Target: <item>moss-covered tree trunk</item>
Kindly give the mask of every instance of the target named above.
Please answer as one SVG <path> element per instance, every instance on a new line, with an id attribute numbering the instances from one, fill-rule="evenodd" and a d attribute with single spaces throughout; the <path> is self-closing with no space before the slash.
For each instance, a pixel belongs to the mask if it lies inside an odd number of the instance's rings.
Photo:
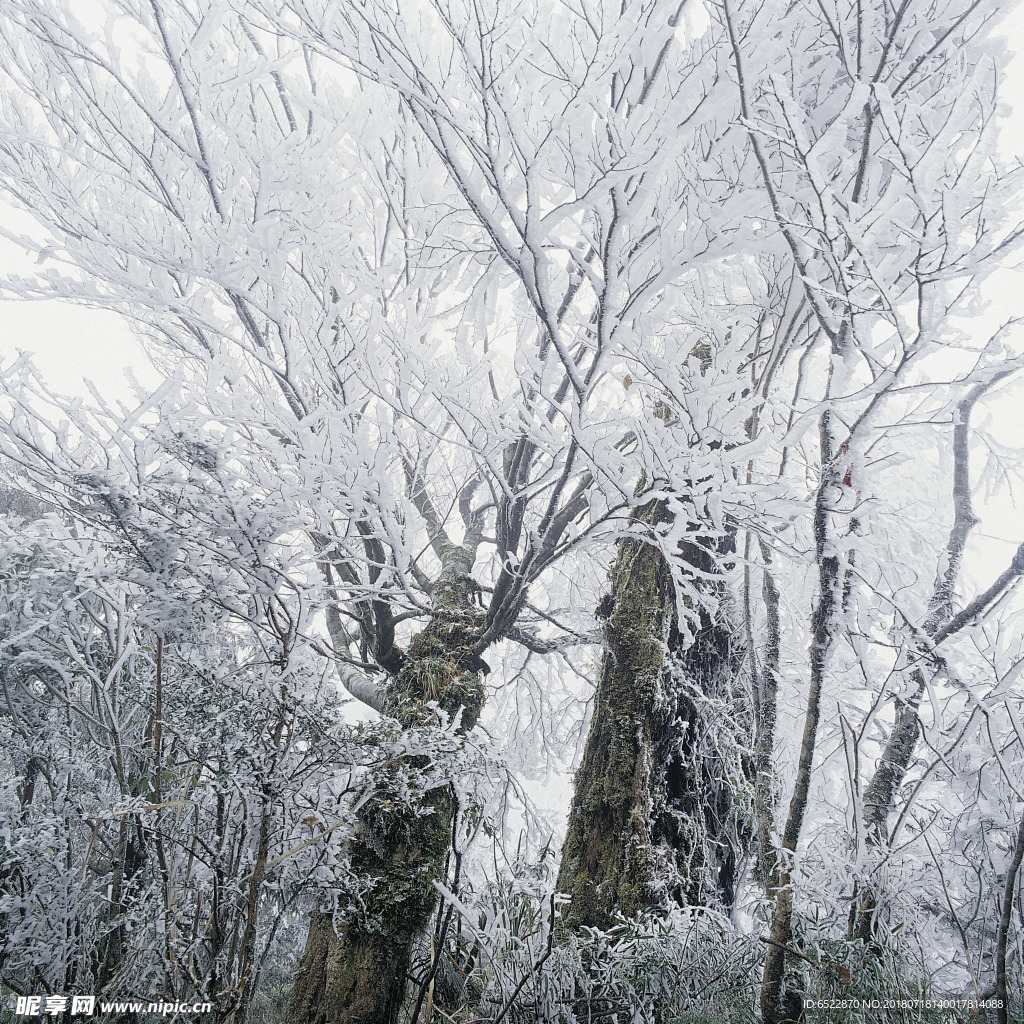
<path id="1" fill-rule="evenodd" d="M 352 872 L 372 885 L 361 897 L 361 908 L 336 926 L 331 914 L 314 914 L 286 1015 L 286 1024 L 395 1024 L 404 996 L 414 938 L 426 927 L 438 900 L 434 882 L 443 872 L 452 827 L 453 803 L 447 788 L 431 790 L 416 807 L 409 807 L 396 792 L 389 792 L 386 778 L 359 813 L 360 832 L 351 852 Z M 434 614 L 406 651 L 402 667 L 391 676 L 386 696 L 386 710 L 409 725 L 434 715 L 425 705 L 432 700 L 452 717 L 461 712 L 461 731 L 469 731 L 479 718 L 484 692 L 480 677 L 481 660 L 472 651 L 482 632 L 482 616 L 474 601 L 479 590 L 469 575 L 472 559 L 455 548 L 433 591 Z"/>
<path id="2" fill-rule="evenodd" d="M 375 879 L 375 888 L 364 897 L 360 913 L 345 920 L 337 932 L 331 914 L 316 914 L 311 922 L 301 966 L 290 999 L 286 1020 L 293 1024 L 394 1024 L 404 997 L 413 941 L 426 926 L 437 901 L 433 881 L 440 875 L 448 845 L 452 809 L 447 793 L 433 794 L 427 801 L 434 813 L 419 817 L 407 810 L 388 813 L 382 799 L 373 800 L 373 807 L 362 818 L 364 833 L 360 847 L 352 853 L 352 870 L 362 877 Z"/>
<path id="3" fill-rule="evenodd" d="M 670 571 L 659 549 L 634 537 L 620 542 L 609 595 L 601 602 L 607 616 L 604 653 L 600 667 L 591 726 L 577 774 L 557 887 L 573 898 L 563 917 L 564 927 L 608 927 L 617 912 L 629 917 L 651 904 L 698 904 L 716 896 L 723 902 L 732 902 L 735 879 L 735 852 L 727 838 L 733 813 L 731 794 L 711 765 L 701 764 L 694 748 L 704 727 L 692 693 L 719 696 L 727 692 L 739 664 L 724 609 L 712 616 L 704 609 L 694 610 L 700 624 L 688 641 L 677 627 Z M 713 553 L 696 545 L 687 545 L 684 554 L 701 586 L 722 592 Z M 638 515 L 651 526 L 666 519 L 664 503 L 653 502 Z"/>

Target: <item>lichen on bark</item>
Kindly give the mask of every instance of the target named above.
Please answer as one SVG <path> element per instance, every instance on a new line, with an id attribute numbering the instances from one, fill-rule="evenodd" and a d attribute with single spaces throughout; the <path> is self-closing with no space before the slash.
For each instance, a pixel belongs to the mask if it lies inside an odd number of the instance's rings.
<path id="1" fill-rule="evenodd" d="M 730 684 L 738 666 L 732 633 L 722 611 L 712 616 L 705 608 L 693 609 L 694 629 L 686 634 L 678 628 L 670 569 L 659 547 L 632 536 L 621 541 L 605 606 L 605 649 L 600 667 L 590 729 L 577 775 L 557 888 L 573 898 L 563 914 L 563 928 L 608 927 L 617 915 L 633 916 L 651 904 L 695 904 L 717 899 L 727 902 L 733 898 L 733 849 L 724 834 L 733 813 L 729 787 L 695 757 L 695 740 L 704 728 L 693 692 L 715 695 Z M 702 587 L 721 590 L 714 553 L 698 544 L 686 544 L 683 552 Z M 664 503 L 652 501 L 636 515 L 652 528 L 668 518 Z"/>
<path id="2" fill-rule="evenodd" d="M 338 921 L 325 912 L 314 916 L 286 1016 L 286 1024 L 395 1024 L 402 1003 L 413 941 L 426 926 L 437 903 L 435 883 L 443 872 L 456 806 L 449 786 L 431 789 L 411 806 L 401 793 L 400 772 L 427 768 L 426 757 L 409 757 L 377 777 L 375 795 L 360 809 L 357 835 L 350 852 L 350 870 L 365 883 L 357 911 Z M 479 588 L 455 558 L 443 571 L 434 592 L 434 611 L 423 630 L 413 638 L 385 690 L 385 710 L 406 728 L 441 720 L 457 721 L 460 733 L 476 726 L 486 693 L 479 674 L 486 668 L 474 650 L 483 629 L 483 618 L 473 601 Z"/>
<path id="3" fill-rule="evenodd" d="M 606 627 L 606 648 L 600 671 L 590 731 L 577 777 L 557 887 L 573 898 L 562 919 L 567 927 L 608 925 L 616 911 L 632 916 L 651 901 L 652 869 L 649 830 L 653 715 L 664 658 L 664 632 L 669 596 L 665 584 L 663 560 L 658 549 L 635 538 L 621 543 L 612 583 L 613 607 Z"/>

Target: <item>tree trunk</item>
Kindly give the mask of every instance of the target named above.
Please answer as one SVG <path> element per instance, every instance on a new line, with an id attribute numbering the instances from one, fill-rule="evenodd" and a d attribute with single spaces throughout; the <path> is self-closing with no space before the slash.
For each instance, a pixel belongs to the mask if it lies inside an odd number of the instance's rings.
<path id="1" fill-rule="evenodd" d="M 952 500 L 954 516 L 946 547 L 946 566 L 937 575 L 923 632 L 935 644 L 952 633 L 957 619 L 970 620 L 974 608 L 983 609 L 1014 577 L 1005 573 L 960 616 L 953 616 L 954 600 L 965 549 L 970 534 L 979 521 L 973 510 L 970 473 L 970 420 L 975 405 L 990 388 L 1014 372 L 1015 367 L 999 370 L 988 380 L 975 385 L 958 405 L 953 430 L 953 477 Z M 912 672 L 914 691 L 909 700 L 897 702 L 894 728 L 888 738 L 874 775 L 863 795 L 864 830 L 866 845 L 875 851 L 887 847 L 886 825 L 898 792 L 906 777 L 921 731 L 917 710 L 926 690 L 926 679 L 921 667 Z M 867 943 L 874 941 L 879 903 L 877 886 L 859 885 L 851 910 L 849 936 Z"/>
<path id="2" fill-rule="evenodd" d="M 818 593 L 812 616 L 812 635 L 810 651 L 810 681 L 795 783 L 782 836 L 778 882 L 760 994 L 760 1005 L 763 1024 L 777 1024 L 803 1019 L 803 997 L 797 992 L 784 991 L 788 947 L 791 943 L 794 906 L 793 862 L 806 814 L 820 713 L 822 687 L 830 655 L 836 640 L 839 627 L 836 617 L 841 606 L 842 578 L 839 558 L 829 540 L 830 504 L 826 497 L 837 476 L 831 441 L 830 414 L 825 412 L 820 423 L 822 462 L 826 467 L 817 493 L 814 522 L 815 543 L 818 566 Z"/>
<path id="3" fill-rule="evenodd" d="M 693 750 L 701 729 L 700 713 L 687 692 L 691 686 L 716 697 L 726 691 L 737 669 L 732 636 L 721 610 L 715 617 L 700 609 L 700 625 L 687 645 L 676 625 L 670 572 L 659 549 L 637 538 L 621 541 L 609 593 L 601 604 L 607 613 L 604 654 L 600 668 L 593 715 L 575 785 L 557 887 L 573 897 L 561 921 L 566 928 L 609 927 L 617 913 L 630 917 L 650 904 L 706 902 L 713 892 L 726 904 L 734 898 L 735 852 L 727 837 L 733 802 L 727 787 L 704 765 L 693 764 Z M 687 545 L 686 557 L 702 574 L 718 572 L 712 553 L 695 545 Z M 652 527 L 666 518 L 664 503 L 654 501 L 637 515 Z M 720 589 L 721 584 L 700 577 L 702 586 Z"/>
<path id="4" fill-rule="evenodd" d="M 443 874 L 455 807 L 447 789 L 434 789 L 415 807 L 409 807 L 385 777 L 359 813 L 359 834 L 351 852 L 351 869 L 356 876 L 371 882 L 371 888 L 361 898 L 359 911 L 348 916 L 337 930 L 330 913 L 317 913 L 312 918 L 304 953 L 284 1018 L 288 1024 L 395 1024 L 403 1000 L 413 940 L 427 925 L 438 901 L 434 881 Z M 461 568 L 447 567 L 433 589 L 435 613 L 409 646 L 403 667 L 390 679 L 386 694 L 386 709 L 400 721 L 409 724 L 433 720 L 434 712 L 425 705 L 432 700 L 452 718 L 461 712 L 460 731 L 467 732 L 477 723 L 485 691 L 480 680 L 481 663 L 473 649 L 482 631 L 482 615 L 474 604 L 478 588 L 466 571 L 463 558 Z"/>
<path id="5" fill-rule="evenodd" d="M 755 672 L 754 684 L 758 691 L 755 733 L 755 817 L 757 837 L 757 875 L 770 899 L 776 896 L 779 877 L 778 858 L 773 836 L 775 819 L 776 795 L 774 764 L 774 744 L 777 715 L 778 684 L 781 644 L 781 629 L 779 607 L 779 592 L 771 570 L 770 551 L 762 541 L 762 553 L 764 557 L 762 592 L 767 621 L 763 667 L 759 673 Z"/>
<path id="6" fill-rule="evenodd" d="M 1015 892 L 1017 875 L 1024 860 L 1024 817 L 1022 817 L 1005 880 L 1000 912 L 995 951 L 996 975 L 995 996 L 998 1001 L 997 1014 L 997 1024 L 1009 1024 L 1009 992 L 1007 982 L 1006 957 L 1007 944 Z"/>
<path id="7" fill-rule="evenodd" d="M 316 914 L 311 923 L 303 958 L 290 1000 L 286 1020 L 290 1024 L 394 1024 L 403 1000 L 413 940 L 427 924 L 437 902 L 433 882 L 439 876 L 448 847 L 452 807 L 447 793 L 432 794 L 433 814 L 418 817 L 403 809 L 388 816 L 379 799 L 374 801 L 377 820 L 352 858 L 352 869 L 358 876 L 375 878 L 376 887 L 364 897 L 360 913 L 346 920 L 337 933 L 330 914 Z"/>
<path id="8" fill-rule="evenodd" d="M 918 669 L 914 674 L 916 689 L 909 701 L 897 703 L 895 725 L 887 741 L 874 775 L 863 795 L 863 813 L 865 841 L 868 847 L 874 850 L 884 849 L 887 844 L 886 828 L 888 817 L 893 807 L 896 793 L 902 784 L 911 761 L 920 733 L 920 725 L 917 709 L 925 691 L 925 680 L 922 672 Z M 875 886 L 859 884 L 852 910 L 850 937 L 869 944 L 873 942 L 878 908 L 878 892 Z"/>

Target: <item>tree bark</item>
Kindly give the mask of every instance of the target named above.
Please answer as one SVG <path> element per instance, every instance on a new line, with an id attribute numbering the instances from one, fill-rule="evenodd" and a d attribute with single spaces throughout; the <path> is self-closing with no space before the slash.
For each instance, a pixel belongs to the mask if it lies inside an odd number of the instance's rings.
<path id="1" fill-rule="evenodd" d="M 997 1024 L 1009 1024 L 1009 995 L 1006 974 L 1006 950 L 1017 876 L 1024 858 L 1024 817 L 1022 817 L 1005 882 L 996 941 L 995 957 L 996 963 L 996 977 L 995 994 L 999 1004 L 997 1010 Z"/>
<path id="2" fill-rule="evenodd" d="M 375 879 L 375 888 L 364 897 L 361 912 L 348 918 L 336 932 L 332 914 L 317 913 L 311 922 L 301 966 L 293 988 L 286 1017 L 287 1024 L 394 1024 L 402 1004 L 413 941 L 429 920 L 438 899 L 432 883 L 440 874 L 448 847 L 452 808 L 447 793 L 434 793 L 428 801 L 434 813 L 420 816 L 401 809 L 389 815 L 381 799 L 375 800 L 373 810 L 362 818 L 368 832 L 352 858 L 352 870 L 358 875 Z"/>
<path id="3" fill-rule="evenodd" d="M 285 1019 L 287 1024 L 395 1024 L 403 1000 L 413 941 L 428 923 L 438 901 L 434 881 L 442 876 L 449 844 L 454 806 L 447 788 L 428 792 L 417 806 L 409 807 L 387 778 L 378 781 L 376 793 L 359 811 L 359 834 L 350 854 L 353 874 L 372 883 L 357 912 L 348 916 L 337 930 L 331 913 L 314 914 Z M 483 616 L 474 601 L 479 589 L 468 573 L 472 559 L 453 547 L 433 591 L 435 611 L 424 629 L 411 641 L 400 670 L 391 676 L 385 694 L 385 710 L 406 725 L 434 719 L 434 712 L 425 705 L 431 701 L 452 718 L 461 712 L 460 730 L 465 733 L 477 723 L 485 696 L 480 677 L 481 661 L 473 651 L 483 629 Z"/>
<path id="4" fill-rule="evenodd" d="M 865 842 L 870 849 L 879 850 L 887 846 L 886 826 L 895 798 L 909 767 L 920 733 L 920 725 L 917 710 L 924 693 L 926 684 L 923 673 L 918 669 L 914 674 L 915 690 L 910 699 L 897 702 L 895 725 L 887 741 L 874 775 L 864 793 L 862 800 Z M 875 886 L 860 884 L 854 902 L 850 937 L 868 943 L 873 942 L 878 906 L 878 893 Z"/>
<path id="5" fill-rule="evenodd" d="M 767 626 L 764 650 L 764 665 L 754 684 L 759 688 L 755 740 L 755 812 L 757 835 L 757 874 L 769 898 L 775 898 L 779 880 L 778 858 L 773 837 L 777 794 L 773 761 L 775 731 L 777 716 L 778 680 L 781 646 L 781 628 L 779 606 L 779 592 L 771 571 L 770 551 L 762 542 L 762 552 L 764 559 L 762 594 L 766 610 Z"/>
<path id="6" fill-rule="evenodd" d="M 633 916 L 650 904 L 707 902 L 710 888 L 725 903 L 734 899 L 735 854 L 725 835 L 733 807 L 728 788 L 704 768 L 693 765 L 690 755 L 701 725 L 699 712 L 687 694 L 685 683 L 717 696 L 730 682 L 737 669 L 732 633 L 721 611 L 715 617 L 700 609 L 701 623 L 690 643 L 685 645 L 676 624 L 670 571 L 659 548 L 633 537 L 620 542 L 609 594 L 602 603 L 607 615 L 605 643 L 590 729 L 578 771 L 557 885 L 573 899 L 561 918 L 563 928 L 609 927 L 617 914 Z M 689 544 L 688 559 L 705 574 L 718 572 L 712 552 Z M 667 518 L 664 502 L 651 502 L 636 517 L 653 527 Z M 701 577 L 702 585 L 720 588 L 720 583 Z"/>
<path id="7" fill-rule="evenodd" d="M 818 593 L 812 615 L 809 689 L 795 783 L 783 832 L 777 889 L 760 995 L 760 1005 L 763 1024 L 777 1024 L 801 1019 L 803 1009 L 800 993 L 784 993 L 787 947 L 791 944 L 794 903 L 793 880 L 793 861 L 806 813 L 819 722 L 822 686 L 838 629 L 837 614 L 841 608 L 842 581 L 840 559 L 829 544 L 831 506 L 826 495 L 837 482 L 831 433 L 831 415 L 826 411 L 820 422 L 820 443 L 824 469 L 815 504 L 814 531 L 818 571 Z"/>

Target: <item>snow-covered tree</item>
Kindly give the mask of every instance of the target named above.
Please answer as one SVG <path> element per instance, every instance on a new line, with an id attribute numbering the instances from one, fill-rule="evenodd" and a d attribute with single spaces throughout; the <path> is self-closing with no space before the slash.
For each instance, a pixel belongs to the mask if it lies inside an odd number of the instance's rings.
<path id="1" fill-rule="evenodd" d="M 467 910 L 450 889 L 492 765 L 480 725 L 506 740 L 526 724 L 488 719 L 488 699 L 526 692 L 543 707 L 542 679 L 576 650 L 595 661 L 596 703 L 578 775 L 560 884 L 574 896 L 564 923 L 606 926 L 651 904 L 743 904 L 770 922 L 760 1008 L 766 1022 L 796 1018 L 810 943 L 802 918 L 814 901 L 830 900 L 822 935 L 854 906 L 850 941 L 886 942 L 884 904 L 917 869 L 926 829 L 895 872 L 887 821 L 929 801 L 942 770 L 914 762 L 919 735 L 943 751 L 946 728 L 969 730 L 976 703 L 994 731 L 951 775 L 988 778 L 1004 797 L 1010 836 L 1019 745 L 1011 698 L 979 695 L 985 660 L 963 648 L 1021 572 L 1018 559 L 975 600 L 957 590 L 971 512 L 968 414 L 1016 365 L 1012 325 L 976 336 L 964 320 L 985 276 L 1015 245 L 1016 172 L 1003 170 L 993 142 L 999 68 L 990 55 L 992 8 L 981 2 L 830 3 L 492 0 L 332 3 L 315 0 L 107 0 L 86 12 L 55 0 L 3 0 L 0 187 L 39 224 L 20 244 L 39 261 L 33 276 L 6 281 L 4 295 L 67 298 L 119 311 L 137 325 L 165 382 L 130 408 L 94 410 L 52 395 L 21 361 L 7 365 L 0 445 L 14 476 L 60 512 L 9 532 L 12 624 L 2 643 L 11 713 L 6 805 L 12 834 L 40 857 L 11 853 L 13 984 L 24 983 L 39 927 L 26 893 L 86 886 L 96 906 L 44 980 L 70 986 L 87 970 L 110 992 L 127 978 L 209 997 L 224 1017 L 246 1017 L 277 928 L 311 912 L 286 1016 L 292 1024 L 399 1020 L 415 945 L 447 891 L 444 921 Z M 980 825 L 967 805 L 948 826 L 940 872 L 961 872 L 956 837 Z M 955 433 L 950 508 L 935 508 L 951 481 L 921 447 Z M 354 734 L 334 703 L 334 674 L 373 724 Z M 1016 869 L 1005 873 L 997 936 L 1004 966 Z M 57 778 L 118 810 L 67 809 Z M 412 1001 L 422 1007 L 443 955 L 435 948 Z"/>

